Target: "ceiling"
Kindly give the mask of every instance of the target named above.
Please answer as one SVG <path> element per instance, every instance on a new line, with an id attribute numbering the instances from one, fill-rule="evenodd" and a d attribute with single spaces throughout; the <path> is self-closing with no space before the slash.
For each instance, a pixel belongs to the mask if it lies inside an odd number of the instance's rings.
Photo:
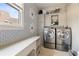
<path id="1" fill-rule="evenodd" d="M 37 8 L 42 8 L 40 9 L 51 7 L 57 7 L 66 5 L 66 3 L 36 3 L 35 6 L 36 4 Z"/>

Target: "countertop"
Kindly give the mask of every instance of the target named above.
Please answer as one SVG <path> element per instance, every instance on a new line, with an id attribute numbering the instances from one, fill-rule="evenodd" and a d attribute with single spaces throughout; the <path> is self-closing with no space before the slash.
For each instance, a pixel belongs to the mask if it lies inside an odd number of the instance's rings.
<path id="1" fill-rule="evenodd" d="M 14 56 L 25 48 L 27 47 L 35 41 L 41 37 L 39 36 L 35 36 L 30 38 L 29 38 L 19 42 L 9 46 L 3 49 L 0 49 L 0 56 Z"/>

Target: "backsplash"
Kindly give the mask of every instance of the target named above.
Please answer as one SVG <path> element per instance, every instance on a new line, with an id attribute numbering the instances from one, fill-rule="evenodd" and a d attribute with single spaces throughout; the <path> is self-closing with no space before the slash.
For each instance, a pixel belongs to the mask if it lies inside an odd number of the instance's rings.
<path id="1" fill-rule="evenodd" d="M 24 29 L 22 30 L 8 30 L 0 31 L 0 46 L 5 45 L 9 45 L 7 44 L 13 43 L 17 41 L 25 39 L 33 36 L 37 35 L 37 17 L 36 17 L 33 19 L 30 18 L 29 13 L 30 8 L 34 8 L 35 12 L 36 13 L 37 13 L 37 10 L 34 4 L 30 3 L 32 4 L 28 3 L 25 3 L 24 6 L 25 10 L 24 8 L 25 12 L 24 10 Z M 29 31 L 29 27 L 32 22 L 34 25 L 34 32 L 32 33 Z M 36 16 L 37 16 L 38 15 L 36 15 Z"/>

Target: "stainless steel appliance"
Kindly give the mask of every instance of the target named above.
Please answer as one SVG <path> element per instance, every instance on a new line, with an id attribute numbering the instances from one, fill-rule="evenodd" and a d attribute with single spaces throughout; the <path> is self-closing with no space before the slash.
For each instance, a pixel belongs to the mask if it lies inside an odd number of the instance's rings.
<path id="1" fill-rule="evenodd" d="M 72 43 L 71 38 L 71 29 L 69 28 L 62 27 L 64 28 L 56 28 L 56 33 L 57 37 L 56 42 L 56 49 L 58 50 L 67 51 L 71 49 L 71 41 Z"/>
<path id="2" fill-rule="evenodd" d="M 56 29 L 56 49 L 59 50 L 64 50 L 63 42 L 64 38 L 64 28 L 59 28 L 61 27 L 57 28 Z"/>
<path id="3" fill-rule="evenodd" d="M 71 32 L 72 34 L 71 29 L 70 27 L 67 28 L 65 28 L 64 31 L 64 46 L 65 44 L 64 48 L 67 50 L 71 50 L 72 48 L 71 49 L 72 42 L 71 38 L 72 40 L 72 36 Z"/>
<path id="4" fill-rule="evenodd" d="M 49 28 L 47 32 L 47 30 L 44 30 L 44 47 L 49 48 L 54 48 L 55 50 L 55 28 Z"/>
<path id="5" fill-rule="evenodd" d="M 72 39 L 71 41 L 72 38 L 71 35 L 72 37 L 71 32 L 71 28 L 67 27 L 47 27 L 49 28 L 44 28 L 44 47 L 49 48 L 55 49 L 63 51 L 66 51 L 71 50 Z"/>

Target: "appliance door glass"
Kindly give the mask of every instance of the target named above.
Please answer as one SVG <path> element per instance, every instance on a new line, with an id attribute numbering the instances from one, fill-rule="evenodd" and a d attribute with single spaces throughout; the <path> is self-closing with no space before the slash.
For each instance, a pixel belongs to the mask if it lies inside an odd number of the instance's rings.
<path id="1" fill-rule="evenodd" d="M 55 30 L 51 31 L 50 30 L 47 34 L 47 37 L 46 42 L 49 43 L 55 43 Z"/>
<path id="2" fill-rule="evenodd" d="M 65 36 L 64 42 L 69 45 L 70 45 L 70 32 L 69 31 L 65 31 L 64 35 L 65 34 L 64 38 Z"/>
<path id="3" fill-rule="evenodd" d="M 60 30 L 58 31 L 57 32 L 57 44 L 62 44 L 63 42 L 63 34 L 61 30 Z"/>

